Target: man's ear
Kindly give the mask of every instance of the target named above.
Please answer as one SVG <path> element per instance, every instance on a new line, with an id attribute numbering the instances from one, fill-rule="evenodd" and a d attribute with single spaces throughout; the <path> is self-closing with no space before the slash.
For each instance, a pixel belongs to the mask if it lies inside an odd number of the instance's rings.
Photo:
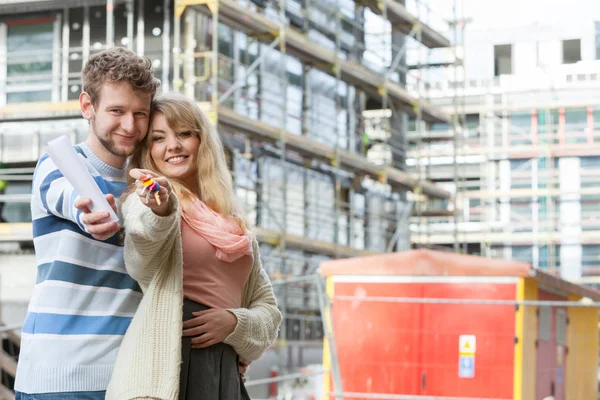
<path id="1" fill-rule="evenodd" d="M 80 107 L 81 112 L 83 117 L 88 120 L 91 120 L 94 114 L 94 108 L 90 95 L 86 92 L 82 92 L 79 97 Z"/>

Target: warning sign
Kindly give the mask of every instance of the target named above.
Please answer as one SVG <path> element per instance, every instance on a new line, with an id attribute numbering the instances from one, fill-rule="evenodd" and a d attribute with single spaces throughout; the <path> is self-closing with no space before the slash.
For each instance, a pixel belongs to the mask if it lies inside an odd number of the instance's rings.
<path id="1" fill-rule="evenodd" d="M 459 335 L 459 355 L 475 355 L 476 351 L 476 339 L 475 335 Z"/>
<path id="2" fill-rule="evenodd" d="M 476 339 L 475 335 L 459 335 L 459 357 L 458 374 L 460 378 L 474 378 L 475 374 L 475 363 L 476 343 Z"/>

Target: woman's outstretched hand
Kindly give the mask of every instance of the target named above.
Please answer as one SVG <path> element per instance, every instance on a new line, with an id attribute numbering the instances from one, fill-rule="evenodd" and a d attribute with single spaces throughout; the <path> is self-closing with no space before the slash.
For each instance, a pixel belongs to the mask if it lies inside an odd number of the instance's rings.
<path id="1" fill-rule="evenodd" d="M 192 313 L 193 318 L 183 322 L 183 336 L 193 336 L 191 342 L 193 348 L 205 348 L 224 341 L 235 329 L 237 325 L 237 319 L 234 314 L 224 309 L 210 309 Z"/>
<path id="2" fill-rule="evenodd" d="M 163 216 L 168 215 L 170 208 L 169 201 L 169 196 L 172 190 L 171 186 L 168 179 L 151 171 L 143 169 L 132 169 L 129 174 L 135 180 L 136 189 L 136 193 L 140 198 L 143 204 L 151 208 L 156 215 Z M 145 190 L 141 182 L 151 179 L 160 185 L 159 191 L 150 194 L 149 190 Z M 154 196 L 157 192 L 158 196 Z"/>

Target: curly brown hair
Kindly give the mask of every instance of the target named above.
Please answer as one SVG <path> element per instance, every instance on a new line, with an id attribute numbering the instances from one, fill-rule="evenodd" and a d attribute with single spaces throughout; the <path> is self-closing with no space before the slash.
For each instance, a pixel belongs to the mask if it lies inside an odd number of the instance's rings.
<path id="1" fill-rule="evenodd" d="M 116 83 L 127 82 L 135 92 L 150 94 L 153 99 L 157 90 L 160 86 L 160 81 L 153 76 L 153 69 L 151 60 L 147 57 L 143 57 L 138 55 L 132 51 L 121 47 L 114 47 L 92 55 L 87 62 L 82 72 L 83 89 L 90 97 L 94 106 L 99 100 L 100 91 L 103 84 L 108 83 Z"/>

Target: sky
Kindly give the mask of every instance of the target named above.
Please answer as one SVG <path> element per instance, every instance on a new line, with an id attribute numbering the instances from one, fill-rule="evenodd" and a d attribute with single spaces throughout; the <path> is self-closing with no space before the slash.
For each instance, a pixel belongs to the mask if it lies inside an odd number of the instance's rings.
<path id="1" fill-rule="evenodd" d="M 468 30 L 482 30 L 540 25 L 546 26 L 550 25 L 559 29 L 577 24 L 584 14 L 588 19 L 591 15 L 600 22 L 600 0 L 472 0 L 456 0 L 460 13 L 461 7 L 465 18 L 473 19 L 468 26 Z M 452 8 L 453 0 L 429 0 L 424 3 L 429 5 L 433 13 L 442 16 L 447 19 L 452 17 Z M 416 0 L 407 0 L 407 8 L 414 7 Z"/>

